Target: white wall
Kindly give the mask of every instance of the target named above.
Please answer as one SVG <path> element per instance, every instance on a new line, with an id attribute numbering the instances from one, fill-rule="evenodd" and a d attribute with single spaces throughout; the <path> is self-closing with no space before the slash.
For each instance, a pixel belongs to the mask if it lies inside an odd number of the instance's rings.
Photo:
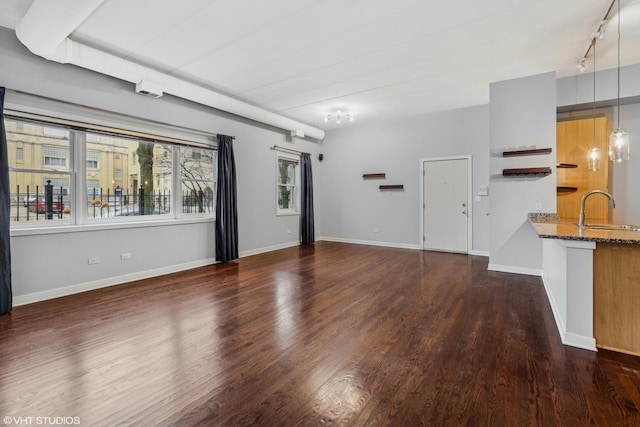
<path id="1" fill-rule="evenodd" d="M 347 241 L 370 242 L 386 245 L 417 248 L 421 247 L 420 226 L 420 200 L 421 168 L 420 159 L 471 154 L 473 158 L 473 193 L 477 194 L 478 186 L 488 186 L 489 106 L 480 106 L 375 123 L 350 126 L 328 132 L 320 151 L 324 153 L 325 159 L 319 166 L 321 177 L 322 204 L 321 211 L 323 237 Z M 488 228 L 489 197 L 483 197 L 482 202 L 473 204 L 473 251 L 482 253 L 489 251 Z M 404 184 L 404 191 L 381 191 L 377 188 L 381 184 Z M 386 180 L 363 180 L 364 173 L 386 173 Z"/>
<path id="2" fill-rule="evenodd" d="M 554 72 L 540 75 L 494 83 L 490 86 L 490 146 L 491 150 L 490 165 L 491 181 L 490 238 L 490 269 L 539 275 L 542 268 L 542 242 L 527 221 L 527 213 L 536 211 L 536 205 L 540 204 L 542 212 L 556 212 L 555 148 L 556 142 L 556 81 Z M 502 170 L 506 168 L 523 168 L 527 167 L 550 167 L 553 174 L 540 178 L 502 177 Z M 500 155 L 505 149 L 529 146 L 540 148 L 553 147 L 553 154 L 510 158 L 504 158 Z"/>
<path id="3" fill-rule="evenodd" d="M 210 133 L 220 133 L 235 136 L 234 146 L 238 176 L 239 248 L 242 255 L 299 244 L 299 216 L 277 217 L 275 213 L 275 152 L 268 148 L 277 144 L 312 153 L 314 173 L 318 170 L 317 157 L 318 143 L 302 140 L 288 142 L 286 132 L 170 96 L 154 99 L 135 94 L 133 85 L 73 66 L 49 62 L 28 52 L 17 40 L 13 31 L 0 27 L 0 85 L 15 90 L 77 104 Z M 189 266 L 210 263 L 214 257 L 214 222 L 210 221 L 176 226 L 156 227 L 12 237 L 13 291 L 18 303 L 86 288 L 119 282 L 123 278 L 140 277 Z M 102 264 L 87 266 L 88 256 L 101 256 Z M 121 252 L 132 252 L 132 260 L 121 262 L 119 258 Z M 320 205 L 320 191 L 316 189 L 316 206 Z"/>

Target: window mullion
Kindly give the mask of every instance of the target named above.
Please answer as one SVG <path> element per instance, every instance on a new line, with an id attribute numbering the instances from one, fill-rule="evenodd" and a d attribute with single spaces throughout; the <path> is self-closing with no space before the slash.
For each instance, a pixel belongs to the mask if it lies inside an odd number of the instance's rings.
<path id="1" fill-rule="evenodd" d="M 72 160 L 73 170 L 72 174 L 75 174 L 75 179 L 72 179 L 72 189 L 74 197 L 74 208 L 72 213 L 74 216 L 76 224 L 87 224 L 87 211 L 86 206 L 88 206 L 86 187 L 86 133 L 75 131 L 71 133 L 72 137 Z"/>

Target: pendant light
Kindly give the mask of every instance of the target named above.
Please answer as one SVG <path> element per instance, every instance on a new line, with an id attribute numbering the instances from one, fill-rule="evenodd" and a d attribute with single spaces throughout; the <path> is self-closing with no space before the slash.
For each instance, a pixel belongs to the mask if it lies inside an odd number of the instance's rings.
<path id="1" fill-rule="evenodd" d="M 611 133 L 609 140 L 609 157 L 612 162 L 617 163 L 630 159 L 629 134 L 620 128 L 620 0 L 618 0 L 618 29 L 617 50 L 618 58 L 617 77 L 618 81 L 617 104 L 617 129 Z"/>
<path id="2" fill-rule="evenodd" d="M 595 36 L 592 41 L 593 53 L 593 115 L 592 113 L 593 135 L 592 144 L 588 152 L 587 171 L 596 171 L 600 170 L 600 151 L 596 144 L 596 38 Z"/>

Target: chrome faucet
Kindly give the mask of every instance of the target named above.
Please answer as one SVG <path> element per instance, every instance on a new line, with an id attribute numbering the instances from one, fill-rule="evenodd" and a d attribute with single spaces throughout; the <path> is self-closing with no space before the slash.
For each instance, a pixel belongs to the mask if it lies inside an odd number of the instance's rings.
<path id="1" fill-rule="evenodd" d="M 588 192 L 582 197 L 578 224 L 579 228 L 583 228 L 585 226 L 584 222 L 585 214 L 585 204 L 586 200 L 590 195 L 595 194 L 602 194 L 606 196 L 609 200 L 609 204 L 611 208 L 615 208 L 615 202 L 613 196 L 609 193 L 604 191 L 598 190 L 595 190 Z"/>

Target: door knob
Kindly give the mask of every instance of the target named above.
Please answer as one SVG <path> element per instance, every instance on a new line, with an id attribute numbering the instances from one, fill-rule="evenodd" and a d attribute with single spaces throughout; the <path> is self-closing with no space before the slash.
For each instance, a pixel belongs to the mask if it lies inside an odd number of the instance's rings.
<path id="1" fill-rule="evenodd" d="M 462 203 L 462 207 L 466 207 L 466 203 Z"/>

